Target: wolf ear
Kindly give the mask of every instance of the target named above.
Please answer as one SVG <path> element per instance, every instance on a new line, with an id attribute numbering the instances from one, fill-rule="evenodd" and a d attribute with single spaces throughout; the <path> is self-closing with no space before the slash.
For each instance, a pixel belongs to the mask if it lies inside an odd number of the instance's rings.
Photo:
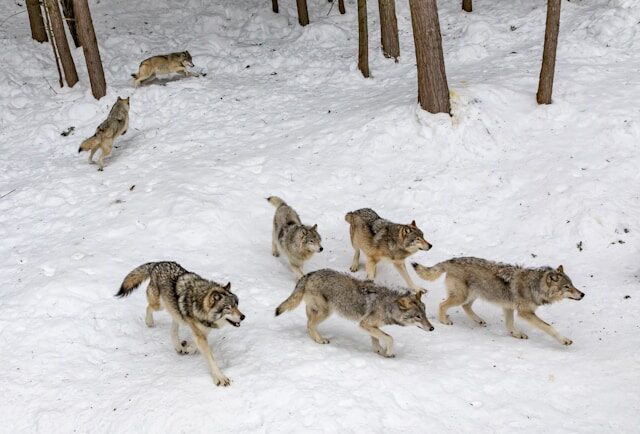
<path id="1" fill-rule="evenodd" d="M 191 56 L 189 52 L 187 51 L 183 52 L 188 56 Z"/>
<path id="2" fill-rule="evenodd" d="M 317 230 L 317 226 L 319 225 L 315 224 L 312 226 L 312 230 L 315 230 L 313 231 Z"/>
<path id="3" fill-rule="evenodd" d="M 408 225 L 415 228 L 416 227 L 417 227 L 415 220 L 411 220 L 413 221 Z"/>
<path id="4" fill-rule="evenodd" d="M 398 305 L 401 310 L 408 310 L 411 306 L 411 301 L 409 297 L 403 296 L 404 297 L 400 297 L 397 301 Z"/>
<path id="5" fill-rule="evenodd" d="M 563 274 L 564 273 L 563 266 L 561 265 L 557 268 L 556 272 L 559 274 Z"/>
<path id="6" fill-rule="evenodd" d="M 230 290 L 231 286 L 231 282 L 228 282 L 223 288 L 226 290 Z"/>
<path id="7" fill-rule="evenodd" d="M 418 301 L 419 301 L 420 303 L 422 295 L 427 291 L 422 290 L 418 290 L 417 292 L 416 290 L 415 296 L 417 300 Z"/>

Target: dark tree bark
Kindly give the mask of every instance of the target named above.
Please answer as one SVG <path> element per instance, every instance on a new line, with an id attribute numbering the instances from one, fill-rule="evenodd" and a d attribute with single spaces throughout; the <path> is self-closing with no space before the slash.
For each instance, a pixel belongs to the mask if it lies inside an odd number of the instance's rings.
<path id="1" fill-rule="evenodd" d="M 62 7 L 63 13 L 68 26 L 69 32 L 73 40 L 76 47 L 80 47 L 81 44 L 78 37 L 75 18 L 75 14 L 73 8 L 73 0 L 60 0 Z"/>
<path id="2" fill-rule="evenodd" d="M 78 33 L 83 49 L 85 57 L 91 85 L 93 95 L 97 100 L 106 95 L 106 85 L 103 68 L 95 33 L 87 0 L 73 0 L 73 5 L 75 13 Z"/>
<path id="3" fill-rule="evenodd" d="M 345 0 L 339 0 L 338 5 L 340 14 L 345 14 L 346 12 L 344 1 Z"/>
<path id="4" fill-rule="evenodd" d="M 443 52 L 436 0 L 409 0 L 413 31 L 418 73 L 418 99 L 422 108 L 432 113 L 450 113 L 449 91 L 446 78 Z"/>
<path id="5" fill-rule="evenodd" d="M 73 87 L 78 82 L 78 78 L 72 55 L 68 43 L 65 32 L 64 25 L 57 0 L 45 0 L 53 36 L 52 38 L 60 59 L 64 73 L 64 76 L 69 87 Z"/>
<path id="6" fill-rule="evenodd" d="M 40 43 L 48 41 L 43 18 L 42 11 L 39 0 L 27 0 L 26 4 L 29 20 L 31 30 L 32 38 Z"/>
<path id="7" fill-rule="evenodd" d="M 309 24 L 309 19 L 308 15 L 307 2 L 306 0 L 296 0 L 297 3 L 298 19 L 301 26 L 305 26 Z"/>
<path id="8" fill-rule="evenodd" d="M 368 38 L 367 15 L 367 5 L 366 0 L 357 0 L 358 16 L 358 38 L 359 42 L 358 59 L 358 68 L 366 79 L 370 76 L 368 60 Z"/>
<path id="9" fill-rule="evenodd" d="M 472 12 L 472 0 L 463 0 L 462 3 L 462 9 L 467 12 Z"/>
<path id="10" fill-rule="evenodd" d="M 384 56 L 388 58 L 394 58 L 397 63 L 400 52 L 397 21 L 395 9 L 395 0 L 378 0 L 379 7 L 381 34 L 381 45 Z"/>
<path id="11" fill-rule="evenodd" d="M 536 97 L 538 104 L 550 104 L 552 101 L 552 95 L 556 55 L 560 21 L 561 4 L 561 0 L 548 0 L 547 5 L 546 27 L 545 34 L 542 64 L 540 73 L 538 90 Z"/>
<path id="12" fill-rule="evenodd" d="M 279 12 L 278 1 L 279 0 L 272 0 L 272 9 L 274 13 L 278 13 Z"/>

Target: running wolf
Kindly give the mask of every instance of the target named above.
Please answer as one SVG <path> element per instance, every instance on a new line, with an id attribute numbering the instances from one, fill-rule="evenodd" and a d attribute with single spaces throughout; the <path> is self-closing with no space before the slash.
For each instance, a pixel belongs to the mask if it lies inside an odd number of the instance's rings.
<path id="1" fill-rule="evenodd" d="M 165 308 L 172 317 L 171 336 L 175 350 L 180 354 L 192 354 L 197 350 L 192 344 L 179 339 L 179 324 L 187 325 L 193 333 L 197 348 L 205 358 L 217 386 L 228 386 L 230 382 L 217 366 L 207 340 L 210 329 L 219 328 L 228 323 L 238 328 L 245 317 L 238 309 L 238 297 L 230 291 L 231 284 L 222 285 L 206 280 L 194 273 L 188 271 L 175 262 L 150 262 L 137 267 L 126 276 L 116 297 L 126 297 L 145 280 L 151 279 L 147 289 L 148 304 L 145 321 L 148 327 L 155 326 L 153 312 Z"/>
<path id="2" fill-rule="evenodd" d="M 311 226 L 303 225 L 296 211 L 288 205 L 280 198 L 276 196 L 272 196 L 266 199 L 276 208 L 273 222 L 272 241 L 272 252 L 273 256 L 278 257 L 281 252 L 285 253 L 289 261 L 291 268 L 298 278 L 303 276 L 302 268 L 305 261 L 309 260 L 315 252 L 322 252 L 321 238 L 317 230 L 317 224 Z"/>
<path id="3" fill-rule="evenodd" d="M 123 135 L 127 132 L 129 119 L 130 97 L 125 99 L 118 97 L 116 102 L 110 111 L 106 120 L 101 123 L 93 136 L 83 141 L 77 152 L 90 151 L 89 159 L 89 163 L 93 163 L 93 157 L 97 150 L 101 149 L 101 155 L 99 159 L 99 171 L 104 170 L 104 158 L 108 156 L 112 150 L 114 140 Z"/>
<path id="4" fill-rule="evenodd" d="M 370 208 L 363 208 L 346 214 L 345 219 L 350 225 L 350 234 L 351 242 L 355 252 L 350 270 L 355 273 L 359 268 L 360 250 L 366 255 L 366 268 L 367 278 L 371 280 L 375 278 L 377 263 L 382 259 L 390 259 L 409 287 L 416 291 L 427 291 L 413 282 L 406 269 L 405 259 L 419 250 L 429 251 L 433 246 L 424 239 L 424 235 L 413 220 L 409 225 L 393 223 L 382 218 Z"/>
<path id="5" fill-rule="evenodd" d="M 334 311 L 345 318 L 358 321 L 360 326 L 370 335 L 374 352 L 386 357 L 393 357 L 393 338 L 379 328 L 385 325 L 398 325 L 403 326 L 414 325 L 424 330 L 432 331 L 433 327 L 428 320 L 425 313 L 425 307 L 421 300 L 422 292 L 398 292 L 376 284 L 371 280 L 363 281 L 330 269 L 323 269 L 306 274 L 299 280 L 292 294 L 276 308 L 275 315 L 278 316 L 284 312 L 295 309 L 304 299 L 308 319 L 307 330 L 311 338 L 319 344 L 328 344 L 329 340 L 320 335 L 316 327 Z"/>
<path id="6" fill-rule="evenodd" d="M 142 82 L 154 77 L 158 74 L 162 74 L 179 73 L 185 77 L 194 76 L 198 76 L 199 74 L 187 71 L 186 68 L 194 66 L 191 55 L 187 50 L 183 52 L 172 53 L 165 55 L 159 55 L 148 58 L 142 61 L 140 65 L 137 73 L 132 74 L 134 81 L 134 87 L 138 87 Z"/>
<path id="7" fill-rule="evenodd" d="M 552 267 L 527 268 L 470 257 L 462 257 L 448 260 L 431 267 L 425 267 L 416 263 L 412 264 L 419 276 L 431 282 L 446 273 L 445 283 L 448 296 L 439 306 L 439 321 L 448 325 L 452 324 L 447 315 L 447 309 L 461 304 L 465 312 L 472 320 L 481 325 L 485 325 L 485 321 L 472 310 L 472 304 L 477 297 L 502 306 L 507 329 L 513 337 L 527 340 L 528 336 L 514 326 L 514 310 L 527 322 L 550 335 L 563 345 L 571 345 L 572 341 L 558 333 L 553 327 L 542 320 L 534 312 L 539 306 L 566 299 L 581 300 L 585 294 L 575 288 L 571 280 L 564 272 L 561 264 L 555 271 Z"/>

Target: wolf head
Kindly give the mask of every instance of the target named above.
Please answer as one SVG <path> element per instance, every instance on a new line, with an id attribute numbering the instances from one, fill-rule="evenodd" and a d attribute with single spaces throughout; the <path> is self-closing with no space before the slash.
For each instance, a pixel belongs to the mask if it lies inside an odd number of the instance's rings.
<path id="1" fill-rule="evenodd" d="M 181 57 L 181 62 L 183 66 L 187 67 L 193 67 L 194 65 L 192 61 L 192 58 L 189 52 L 187 51 L 183 51 L 185 52 L 180 53 Z"/>
<path id="2" fill-rule="evenodd" d="M 570 278 L 564 273 L 563 266 L 561 265 L 555 270 L 546 271 L 541 284 L 543 290 L 547 295 L 549 302 L 559 301 L 566 298 L 576 300 L 580 300 L 586 295 L 574 287 Z"/>
<path id="3" fill-rule="evenodd" d="M 124 98 L 118 97 L 117 99 L 117 103 L 120 103 L 125 105 L 127 109 L 128 110 L 130 106 L 130 97 Z"/>
<path id="4" fill-rule="evenodd" d="M 323 248 L 321 244 L 321 237 L 317 230 L 317 224 L 311 226 L 302 226 L 300 233 L 300 240 L 303 249 L 309 252 L 322 252 Z"/>
<path id="5" fill-rule="evenodd" d="M 221 286 L 211 281 L 211 288 L 203 302 L 204 311 L 207 313 L 207 320 L 220 326 L 228 323 L 236 327 L 240 327 L 240 323 L 246 317 L 238 310 L 238 305 L 239 301 L 237 296 L 230 291 L 231 284 L 227 283 L 225 286 Z"/>
<path id="6" fill-rule="evenodd" d="M 424 239 L 424 234 L 417 226 L 414 219 L 409 225 L 402 225 L 399 232 L 400 243 L 404 249 L 412 253 L 416 253 L 419 250 L 430 250 L 432 246 L 429 242 Z"/>
<path id="7" fill-rule="evenodd" d="M 427 318 L 425 311 L 425 307 L 421 300 L 422 290 L 415 293 L 406 293 L 399 296 L 396 301 L 391 313 L 393 319 L 398 325 L 407 326 L 414 325 L 426 331 L 433 331 L 434 328 Z"/>

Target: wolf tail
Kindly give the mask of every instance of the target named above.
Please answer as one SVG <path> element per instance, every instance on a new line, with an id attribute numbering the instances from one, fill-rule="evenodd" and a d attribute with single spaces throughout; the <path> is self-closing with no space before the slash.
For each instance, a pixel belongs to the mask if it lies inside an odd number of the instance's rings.
<path id="1" fill-rule="evenodd" d="M 124 297 L 128 295 L 139 286 L 142 282 L 150 277 L 151 270 L 155 264 L 155 262 L 151 262 L 142 265 L 138 267 L 133 270 L 127 275 L 122 283 L 120 288 L 118 292 L 115 296 L 120 298 Z"/>
<path id="2" fill-rule="evenodd" d="M 86 151 L 94 149 L 98 146 L 99 142 L 99 140 L 95 134 L 94 135 L 87 139 L 82 142 L 78 150 L 79 153 L 83 151 Z"/>
<path id="3" fill-rule="evenodd" d="M 304 277 L 300 278 L 294 290 L 291 295 L 276 308 L 275 312 L 275 316 L 278 316 L 287 311 L 295 309 L 301 302 L 303 298 L 305 291 L 305 287 L 307 280 L 307 276 L 302 276 Z"/>
<path id="4" fill-rule="evenodd" d="M 265 199 L 275 207 L 277 208 L 282 205 L 286 205 L 286 202 L 282 199 L 276 196 L 271 196 Z"/>
<path id="5" fill-rule="evenodd" d="M 419 277 L 425 280 L 432 281 L 438 279 L 441 275 L 447 271 L 445 268 L 446 262 L 442 262 L 431 267 L 426 267 L 414 262 L 412 265 Z"/>

